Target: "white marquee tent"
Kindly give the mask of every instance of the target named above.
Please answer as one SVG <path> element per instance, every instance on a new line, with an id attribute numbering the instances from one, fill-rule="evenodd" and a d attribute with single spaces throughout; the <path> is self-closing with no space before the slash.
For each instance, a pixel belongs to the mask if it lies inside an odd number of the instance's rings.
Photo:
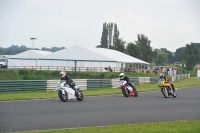
<path id="1" fill-rule="evenodd" d="M 106 68 L 104 67 L 118 68 L 125 67 L 127 63 L 128 64 L 137 64 L 148 65 L 150 64 L 146 62 L 120 52 L 119 51 L 102 48 L 90 48 L 78 46 L 72 46 L 74 47 L 67 48 L 39 58 L 38 57 L 38 61 L 37 65 L 40 66 L 50 66 L 54 67 L 58 66 L 75 67 L 93 67 Z"/>
<path id="2" fill-rule="evenodd" d="M 29 66 L 36 66 L 37 61 L 37 57 L 38 58 L 42 56 L 47 55 L 53 52 L 38 50 L 28 50 L 26 51 L 15 55 L 11 55 L 8 60 L 8 68 L 10 67 L 14 67 Z"/>
<path id="3" fill-rule="evenodd" d="M 100 70 L 96 70 L 100 68 L 102 72 L 102 68 L 109 67 L 116 69 L 118 69 L 114 71 L 119 71 L 123 66 L 123 68 L 127 67 L 127 64 L 138 65 L 142 66 L 143 65 L 149 65 L 149 63 L 133 57 L 125 54 L 121 52 L 104 48 L 92 48 L 84 47 L 76 45 L 72 47 L 61 50 L 58 51 L 53 53 L 45 51 L 30 50 L 10 57 L 8 62 L 8 68 L 10 67 L 17 66 L 21 66 L 23 67 L 28 66 L 33 67 L 37 69 L 41 69 L 42 67 L 46 69 L 50 69 L 53 70 L 58 69 L 60 70 L 65 69 L 65 70 L 73 68 L 76 69 L 85 68 L 85 70 L 89 68 L 89 69 L 93 68 L 94 71 L 98 71 Z"/>

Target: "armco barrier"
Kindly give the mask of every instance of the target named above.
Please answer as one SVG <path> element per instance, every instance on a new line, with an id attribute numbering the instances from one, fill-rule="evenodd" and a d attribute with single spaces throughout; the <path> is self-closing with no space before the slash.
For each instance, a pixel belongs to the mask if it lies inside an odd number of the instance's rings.
<path id="1" fill-rule="evenodd" d="M 76 85 L 80 86 L 81 90 L 87 90 L 87 79 L 73 79 L 73 80 L 76 84 Z M 57 83 L 61 80 L 47 80 L 47 84 L 46 89 L 49 90 L 55 90 L 57 86 Z"/>
<path id="2" fill-rule="evenodd" d="M 188 74 L 174 75 L 172 77 L 172 82 L 178 80 L 180 80 L 186 78 L 190 78 L 190 73 Z"/>
<path id="3" fill-rule="evenodd" d="M 146 84 L 150 83 L 150 77 L 139 77 L 139 84 Z"/>
<path id="4" fill-rule="evenodd" d="M 111 79 L 88 79 L 87 82 L 87 89 L 101 88 L 108 87 L 112 87 Z"/>
<path id="5" fill-rule="evenodd" d="M 0 80 L 0 93 L 3 92 L 7 92 L 26 91 L 45 90 L 55 90 L 58 82 L 60 81 L 58 80 Z M 119 78 L 114 78 L 116 79 L 74 79 L 75 83 L 81 87 L 81 90 L 88 90 L 98 88 L 110 87 L 114 88 L 118 88 L 119 86 Z M 140 84 L 157 83 L 158 81 L 158 77 L 136 77 L 134 78 L 130 78 L 131 82 L 132 83 L 136 85 Z M 178 75 L 172 76 L 172 81 L 179 80 L 185 78 L 190 78 L 190 74 L 184 74 L 186 75 L 181 74 L 183 75 Z"/>
<path id="6" fill-rule="evenodd" d="M 5 81 L 0 81 L 0 92 L 8 92 L 23 91 L 29 91 L 42 90 L 46 90 L 46 80 L 3 80 Z"/>
<path id="7" fill-rule="evenodd" d="M 159 77 L 150 77 L 150 83 L 158 83 Z"/>
<path id="8" fill-rule="evenodd" d="M 140 80 L 138 79 L 141 77 L 137 77 L 133 78 L 131 76 L 130 81 L 130 82 L 136 85 L 140 84 Z"/>
<path id="9" fill-rule="evenodd" d="M 114 78 L 116 79 L 111 79 L 112 84 L 112 88 L 118 88 L 119 86 L 119 78 Z M 130 82 L 136 85 L 140 84 L 139 83 L 139 78 L 132 78 L 131 76 L 130 81 Z"/>

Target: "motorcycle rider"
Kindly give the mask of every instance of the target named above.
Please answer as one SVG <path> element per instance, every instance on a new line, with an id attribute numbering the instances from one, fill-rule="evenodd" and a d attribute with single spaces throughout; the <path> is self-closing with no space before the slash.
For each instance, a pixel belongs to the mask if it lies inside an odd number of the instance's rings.
<path id="1" fill-rule="evenodd" d="M 71 78 L 69 75 L 67 75 L 65 71 L 60 71 L 60 78 L 61 80 L 65 80 L 66 81 L 66 85 L 67 84 L 75 91 L 75 95 L 77 95 L 77 92 L 75 88 L 75 83 Z"/>
<path id="2" fill-rule="evenodd" d="M 160 79 L 164 79 L 166 82 L 171 84 L 173 92 L 175 92 L 175 89 L 173 83 L 169 81 L 169 79 L 162 73 L 160 73 L 159 77 L 160 75 Z"/>
<path id="3" fill-rule="evenodd" d="M 131 84 L 133 83 L 130 83 L 130 79 L 126 76 L 125 75 L 124 73 L 120 73 L 120 81 L 123 80 L 127 81 L 127 84 L 131 86 L 132 87 L 134 92 L 136 92 L 136 88 Z"/>

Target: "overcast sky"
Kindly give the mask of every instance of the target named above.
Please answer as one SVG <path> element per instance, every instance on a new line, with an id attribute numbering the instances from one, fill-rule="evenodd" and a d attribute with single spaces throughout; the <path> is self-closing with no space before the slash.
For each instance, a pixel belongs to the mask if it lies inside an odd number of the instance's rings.
<path id="1" fill-rule="evenodd" d="M 174 53 L 178 47 L 183 47 L 191 42 L 196 42 L 200 43 L 200 0 L 0 0 L 0 47 L 6 48 L 12 45 L 16 45 L 20 46 L 24 45 L 31 48 L 33 47 L 33 41 L 30 40 L 31 36 L 37 38 L 34 42 L 34 47 L 37 48 L 47 47 L 45 48 L 58 47 L 70 47 L 76 45 L 94 47 L 100 44 L 101 35 L 102 35 L 103 22 L 112 22 L 117 24 L 120 34 L 120 38 L 127 42 L 133 42 L 137 40 L 137 34 L 145 34 L 151 41 L 151 47 L 156 48 L 165 48 Z"/>

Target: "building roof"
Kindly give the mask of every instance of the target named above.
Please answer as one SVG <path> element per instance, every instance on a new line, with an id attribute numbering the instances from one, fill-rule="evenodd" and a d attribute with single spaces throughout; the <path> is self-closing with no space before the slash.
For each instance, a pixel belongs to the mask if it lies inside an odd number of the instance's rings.
<path id="1" fill-rule="evenodd" d="M 10 59 L 15 58 L 38 58 L 45 55 L 47 55 L 53 53 L 49 51 L 35 50 L 29 50 L 25 51 L 21 53 L 14 55 L 12 55 L 9 57 Z"/>
<path id="2" fill-rule="evenodd" d="M 102 55 L 98 53 L 82 47 L 77 45 L 69 48 L 68 48 L 60 50 L 48 55 L 44 56 L 40 58 L 39 57 L 39 61 L 41 59 L 46 59 L 63 60 L 69 60 L 86 61 L 104 61 L 108 62 L 106 61 L 117 62 L 112 59 L 106 56 Z"/>
<path id="3" fill-rule="evenodd" d="M 92 48 L 84 47 L 76 45 L 72 47 L 64 49 L 58 51 L 39 58 L 37 59 L 46 60 L 69 60 L 86 61 L 99 61 L 104 62 L 102 61 L 109 62 L 114 62 L 131 63 L 136 63 L 145 64 L 149 64 L 149 63 L 136 58 L 123 53 L 118 51 L 104 48 Z"/>
<path id="4" fill-rule="evenodd" d="M 149 63 L 136 58 L 129 55 L 128 55 L 116 50 L 114 50 L 103 48 L 87 48 L 95 52 L 108 57 L 112 59 L 118 61 L 116 62 L 131 63 L 136 63 L 149 64 Z"/>

